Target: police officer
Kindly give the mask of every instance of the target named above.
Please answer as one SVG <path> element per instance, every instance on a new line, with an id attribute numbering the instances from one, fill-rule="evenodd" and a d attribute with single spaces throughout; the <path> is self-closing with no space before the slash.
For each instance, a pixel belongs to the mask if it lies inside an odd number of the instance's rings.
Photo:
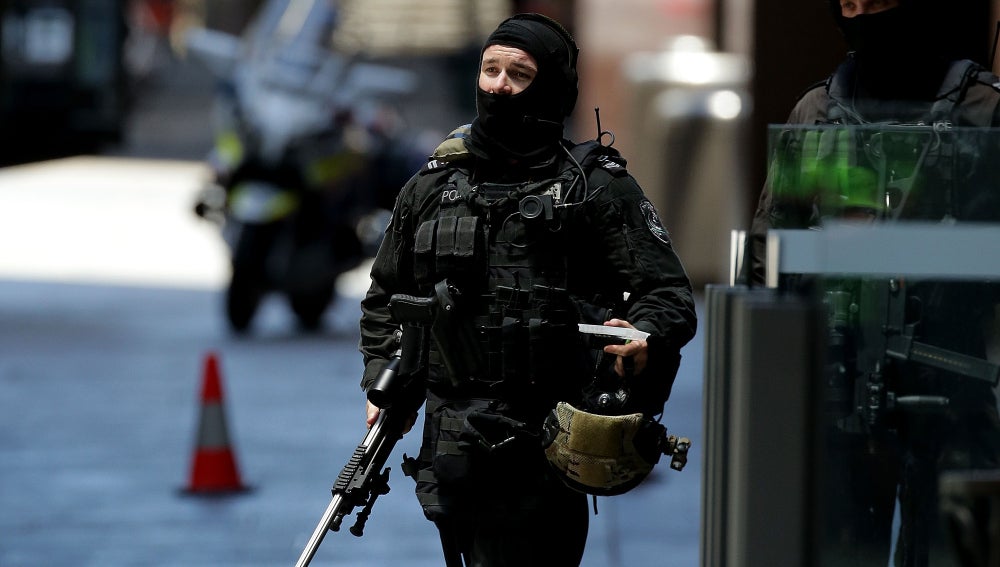
<path id="1" fill-rule="evenodd" d="M 948 118 L 954 126 L 990 127 L 1000 125 L 1000 101 L 994 76 L 975 62 L 982 57 L 970 43 L 974 28 L 965 16 L 973 11 L 969 6 L 981 4 L 974 1 L 947 6 L 928 0 L 828 0 L 837 24 L 843 33 L 850 49 L 847 57 L 830 77 L 806 90 L 794 106 L 787 120 L 788 124 L 859 124 L 877 122 L 913 123 L 925 119 L 936 102 L 955 99 Z M 743 274 L 752 283 L 764 283 L 764 236 L 774 222 L 770 188 L 766 185 L 761 193 L 751 228 L 748 271 Z"/>
<path id="2" fill-rule="evenodd" d="M 847 430 L 829 438 L 827 450 L 843 450 L 826 460 L 831 484 L 823 490 L 827 549 L 821 553 L 828 565 L 885 565 L 889 561 L 894 510 L 898 500 L 901 525 L 894 560 L 898 566 L 954 565 L 937 510 L 937 478 L 948 468 L 995 468 L 1000 466 L 1000 427 L 994 394 L 984 381 L 906 361 L 881 368 L 885 383 L 898 398 L 947 399 L 947 408 L 929 411 L 881 408 L 878 418 L 892 433 L 874 428 L 859 436 Z M 1000 95 L 997 77 L 972 60 L 982 58 L 974 33 L 976 21 L 968 19 L 982 4 L 968 2 L 946 5 L 928 0 L 830 0 L 831 10 L 851 52 L 828 79 L 806 90 L 789 114 L 788 124 L 853 126 L 879 124 L 939 125 L 943 128 L 1000 126 Z M 994 307 L 1000 300 L 996 287 L 970 283 L 927 283 L 908 287 L 906 323 L 917 323 L 918 340 L 981 360 L 986 358 L 984 345 L 997 338 L 982 331 L 993 327 Z M 802 217 L 788 214 L 793 208 L 780 206 L 774 178 L 770 173 L 752 221 L 743 281 L 755 285 L 764 284 L 765 236 L 769 228 L 803 228 L 820 225 L 823 211 L 814 201 Z M 893 196 L 887 202 L 899 219 L 944 220 L 941 206 L 948 191 L 940 185 L 922 193 L 913 191 L 905 204 Z M 972 202 L 951 201 L 948 219 L 1000 221 L 998 196 L 987 191 Z M 872 218 L 885 217 L 886 198 L 869 204 Z M 979 164 L 995 149 L 980 148 Z"/>
<path id="3" fill-rule="evenodd" d="M 697 331 L 691 284 L 652 203 L 629 174 L 618 151 L 594 141 L 577 145 L 564 138 L 564 121 L 577 103 L 577 47 L 572 37 L 556 20 L 526 12 L 503 21 L 484 43 L 475 91 L 477 115 L 472 124 L 456 129 L 402 189 L 371 272 L 372 283 L 362 304 L 360 349 L 366 365 L 361 387 L 368 389 L 398 347 L 399 322 L 393 319 L 388 300 L 395 294 L 440 298 L 452 307 L 437 319 L 430 347 L 423 440 L 419 456 L 408 468 L 417 481 L 416 493 L 426 516 L 438 526 L 450 564 L 460 554 L 468 566 L 575 566 L 582 560 L 588 529 L 588 497 L 562 483 L 544 457 L 541 441 L 542 423 L 558 401 L 576 400 L 594 375 L 594 350 L 578 331 L 578 323 L 642 330 L 648 338 L 600 347 L 614 362 L 615 375 L 630 379 L 632 398 L 646 415 L 661 413 L 679 364 L 679 351 Z M 368 423 L 373 425 L 380 409 L 368 403 Z"/>

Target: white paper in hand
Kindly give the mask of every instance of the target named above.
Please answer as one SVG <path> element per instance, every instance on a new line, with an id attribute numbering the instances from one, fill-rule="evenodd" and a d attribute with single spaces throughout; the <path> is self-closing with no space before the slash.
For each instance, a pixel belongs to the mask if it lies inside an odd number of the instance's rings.
<path id="1" fill-rule="evenodd" d="M 579 332 L 592 335 L 598 335 L 621 338 L 627 340 L 645 340 L 650 334 L 636 329 L 601 325 L 582 324 L 578 324 Z"/>

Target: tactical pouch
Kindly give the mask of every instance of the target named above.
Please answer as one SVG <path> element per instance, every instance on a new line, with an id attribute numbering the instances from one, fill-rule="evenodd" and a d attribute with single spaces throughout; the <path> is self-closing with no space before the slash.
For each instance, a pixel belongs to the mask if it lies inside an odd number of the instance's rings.
<path id="1" fill-rule="evenodd" d="M 436 411 L 432 418 L 437 430 L 432 458 L 432 470 L 439 484 L 454 486 L 466 482 L 473 470 L 473 454 L 467 445 L 460 445 L 460 439 L 466 417 L 469 413 L 482 409 L 488 403 L 484 400 L 446 402 Z"/>
<path id="2" fill-rule="evenodd" d="M 523 380 L 528 370 L 527 359 L 524 355 L 525 329 L 519 320 L 506 316 L 502 321 L 500 330 L 501 370 L 500 379 L 509 384 L 515 384 Z"/>
<path id="3" fill-rule="evenodd" d="M 419 283 L 428 283 L 434 281 L 434 276 L 436 272 L 435 259 L 435 238 L 437 231 L 438 222 L 436 219 L 423 222 L 418 228 L 415 235 L 414 248 L 414 278 Z"/>
<path id="4" fill-rule="evenodd" d="M 468 482 L 470 477 L 483 478 L 501 478 L 513 469 L 524 466 L 524 458 L 531 454 L 541 457 L 540 436 L 525 423 L 505 415 L 494 407 L 495 402 L 484 399 L 446 401 L 431 418 L 438 430 L 432 460 L 432 469 L 439 484 L 457 488 Z"/>
<path id="5" fill-rule="evenodd" d="M 457 223 L 456 217 L 450 216 L 445 216 L 438 219 L 437 223 L 436 238 L 437 242 L 435 252 L 436 263 L 438 271 L 446 274 L 455 268 L 456 235 Z"/>
<path id="6" fill-rule="evenodd" d="M 440 275 L 459 279 L 481 273 L 486 265 L 480 261 L 484 257 L 485 247 L 483 234 L 480 228 L 480 218 L 472 216 L 465 217 L 444 217 L 440 219 L 438 229 L 438 249 L 436 254 L 437 268 Z"/>
<path id="7" fill-rule="evenodd" d="M 425 221 L 417 229 L 414 244 L 414 276 L 417 282 L 424 284 L 435 282 L 444 278 L 450 278 L 461 281 L 476 281 L 477 276 L 485 273 L 485 260 L 486 254 L 485 235 L 481 229 L 480 218 L 473 216 L 443 216 L 437 219 Z"/>

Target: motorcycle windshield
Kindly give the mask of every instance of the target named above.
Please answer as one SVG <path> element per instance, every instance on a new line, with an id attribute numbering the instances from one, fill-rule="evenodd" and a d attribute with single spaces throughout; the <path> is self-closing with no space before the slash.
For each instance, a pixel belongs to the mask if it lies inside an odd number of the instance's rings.
<path id="1" fill-rule="evenodd" d="M 349 33 L 337 27 L 342 23 L 336 3 L 325 0 L 270 0 L 263 5 L 249 27 L 243 40 L 247 48 L 243 66 L 255 68 L 253 73 L 272 88 L 293 91 L 339 105 L 355 106 L 363 100 L 391 98 L 408 95 L 416 86 L 415 75 L 409 71 L 372 62 L 360 62 L 360 54 L 341 50 L 335 45 L 335 33 Z"/>
<path id="2" fill-rule="evenodd" d="M 245 53 L 235 69 L 231 98 L 224 98 L 219 108 L 218 119 L 221 130 L 237 132 L 245 156 L 273 164 L 289 159 L 288 155 L 298 143 L 320 137 L 333 148 L 339 143 L 339 131 L 333 127 L 332 117 L 337 109 L 336 98 L 347 66 L 345 58 L 329 49 L 333 31 L 338 21 L 334 3 L 322 0 L 270 0 L 261 7 L 244 36 Z"/>
<path id="3" fill-rule="evenodd" d="M 850 126 L 773 125 L 769 130 L 768 169 L 772 229 L 768 234 L 769 279 L 781 290 L 812 300 L 822 314 L 824 345 L 815 372 L 810 415 L 815 416 L 815 436 L 807 440 L 816 447 L 810 469 L 817 541 L 815 565 L 886 564 L 892 544 L 904 557 L 948 557 L 952 552 L 948 541 L 934 536 L 950 515 L 963 513 L 954 493 L 938 492 L 947 477 L 1000 466 L 1000 429 L 995 391 L 1000 373 L 1000 138 L 1000 129 L 925 125 L 869 124 Z M 895 543 L 894 509 L 906 535 Z M 807 358 L 817 353 L 794 353 Z"/>
<path id="4" fill-rule="evenodd" d="M 276 45 L 297 45 L 330 48 L 333 34 L 337 21 L 337 12 L 333 3 L 326 0 L 268 0 L 260 9 L 249 26 L 245 35 L 245 40 L 252 54 L 269 49 Z"/>
<path id="5" fill-rule="evenodd" d="M 323 88 L 331 86 L 328 82 L 324 84 L 313 84 L 324 78 L 330 80 L 335 76 L 340 64 L 339 56 L 331 50 L 332 35 L 337 23 L 337 13 L 332 2 L 321 0 L 271 0 L 264 5 L 248 29 L 245 42 L 248 48 L 245 66 L 253 69 L 256 76 L 271 88 L 292 91 L 311 91 L 317 95 L 323 95 Z"/>

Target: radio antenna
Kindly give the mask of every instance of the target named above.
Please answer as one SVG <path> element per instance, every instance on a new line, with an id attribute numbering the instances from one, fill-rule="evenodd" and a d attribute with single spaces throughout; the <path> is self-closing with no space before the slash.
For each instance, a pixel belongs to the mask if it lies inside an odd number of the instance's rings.
<path id="1" fill-rule="evenodd" d="M 594 108 L 595 113 L 597 128 L 597 134 L 596 141 L 604 146 L 602 140 L 604 136 L 609 136 L 610 140 L 606 147 L 612 147 L 615 140 L 614 132 L 602 130 L 599 111 L 599 106 Z"/>

